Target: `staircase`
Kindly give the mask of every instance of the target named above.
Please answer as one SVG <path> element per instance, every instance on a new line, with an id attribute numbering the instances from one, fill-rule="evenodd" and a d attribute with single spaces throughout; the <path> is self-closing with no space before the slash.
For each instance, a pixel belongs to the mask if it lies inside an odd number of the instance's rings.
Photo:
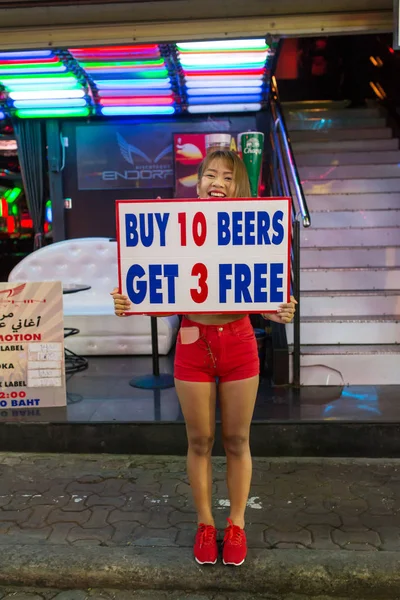
<path id="1" fill-rule="evenodd" d="M 400 158 L 399 143 L 386 123 L 385 114 L 378 108 L 346 109 L 342 103 L 322 102 L 284 103 L 284 112 L 312 221 L 311 227 L 301 231 L 301 381 L 302 385 L 379 384 L 400 384 Z M 289 344 L 293 343 L 293 327 L 288 327 Z"/>

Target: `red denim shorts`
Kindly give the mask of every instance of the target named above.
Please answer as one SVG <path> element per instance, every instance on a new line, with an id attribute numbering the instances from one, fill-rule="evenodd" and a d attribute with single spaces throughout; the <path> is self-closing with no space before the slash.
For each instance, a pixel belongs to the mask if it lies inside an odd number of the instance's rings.
<path id="1" fill-rule="evenodd" d="M 239 320 L 223 325 L 204 325 L 190 320 L 184 316 L 177 338 L 174 369 L 175 378 L 182 381 L 201 382 L 211 382 L 218 378 L 220 383 L 250 378 L 259 374 L 260 368 L 256 338 L 249 317 L 247 316 Z M 193 338 L 197 337 L 196 330 L 191 329 L 190 336 L 185 335 L 184 328 L 198 328 L 199 332 L 198 339 L 192 342 Z"/>

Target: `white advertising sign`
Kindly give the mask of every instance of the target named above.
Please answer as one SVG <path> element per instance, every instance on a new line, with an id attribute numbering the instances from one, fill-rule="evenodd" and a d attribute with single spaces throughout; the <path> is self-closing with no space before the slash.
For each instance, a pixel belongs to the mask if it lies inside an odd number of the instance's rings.
<path id="1" fill-rule="evenodd" d="M 45 407 L 66 406 L 64 351 L 63 304 L 61 282 L 0 283 L 0 409 L 33 410 Z"/>
<path id="2" fill-rule="evenodd" d="M 119 289 L 130 298 L 132 305 L 131 314 L 157 314 L 169 312 L 178 314 L 275 312 L 281 303 L 289 301 L 290 285 L 291 199 L 275 198 L 241 199 L 201 200 L 197 199 L 117 201 L 117 233 L 118 243 Z"/>

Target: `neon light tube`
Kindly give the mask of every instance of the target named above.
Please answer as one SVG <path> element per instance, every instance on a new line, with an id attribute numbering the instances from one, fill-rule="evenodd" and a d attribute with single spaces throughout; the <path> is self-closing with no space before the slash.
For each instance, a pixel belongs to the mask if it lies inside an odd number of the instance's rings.
<path id="1" fill-rule="evenodd" d="M 233 95 L 241 95 L 245 94 L 256 95 L 260 96 L 262 89 L 261 85 L 258 87 L 216 87 L 200 88 L 188 89 L 187 93 L 189 97 L 196 96 L 196 97 L 203 96 L 208 96 Z"/>
<path id="2" fill-rule="evenodd" d="M 122 53 L 139 51 L 143 50 L 150 51 L 154 50 L 158 50 L 158 44 L 141 44 L 139 45 L 130 45 L 104 46 L 100 46 L 80 48 L 73 48 L 68 50 L 72 54 L 76 54 L 88 52 L 92 53 L 105 54 L 109 52 L 120 52 Z"/>
<path id="3" fill-rule="evenodd" d="M 197 105 L 188 107 L 188 112 L 192 114 L 212 113 L 233 112 L 255 112 L 261 109 L 261 103 L 252 103 L 250 104 L 231 104 Z"/>
<path id="4" fill-rule="evenodd" d="M 224 67 L 244 65 L 256 66 L 257 67 L 264 65 L 267 57 L 267 52 L 258 54 L 252 53 L 227 53 L 223 54 L 217 53 L 208 55 L 200 54 L 194 54 L 190 55 L 180 54 L 179 56 L 180 62 L 183 68 L 197 66 L 209 67 L 214 68 L 218 66 Z"/>
<path id="5" fill-rule="evenodd" d="M 259 79 L 248 79 L 238 78 L 233 80 L 231 79 L 218 78 L 218 82 L 213 78 L 200 77 L 198 78 L 193 77 L 193 78 L 188 79 L 186 86 L 188 90 L 197 90 L 200 95 L 202 89 L 213 89 L 213 85 L 217 85 L 219 89 L 226 89 L 227 93 L 229 92 L 229 88 L 234 88 L 240 84 L 240 89 L 246 88 L 261 89 L 263 85 L 263 81 Z"/>
<path id="6" fill-rule="evenodd" d="M 185 73 L 185 77 L 187 86 L 192 86 L 192 84 L 198 84 L 204 82 L 204 87 L 216 85 L 224 85 L 231 81 L 233 85 L 238 85 L 245 81 L 263 83 L 264 70 L 263 68 L 258 75 L 250 72 L 235 73 L 231 71 L 226 75 L 225 73 L 221 74 L 220 72 L 202 72 L 201 74 L 197 74 L 188 72 Z"/>
<path id="7" fill-rule="evenodd" d="M 6 119 L 5 118 L 5 114 L 4 112 L 0 110 L 0 120 Z"/>
<path id="8" fill-rule="evenodd" d="M 101 111 L 104 116 L 143 115 L 169 115 L 175 113 L 175 108 L 171 106 L 141 106 L 143 107 L 135 106 L 120 106 L 116 107 L 103 107 Z"/>
<path id="9" fill-rule="evenodd" d="M 101 98 L 112 98 L 119 97 L 123 98 L 128 97 L 147 97 L 151 96 L 155 98 L 161 97 L 165 97 L 168 93 L 169 89 L 140 88 L 128 88 L 126 89 L 116 88 L 114 89 L 102 89 L 98 90 L 98 96 Z"/>
<path id="10" fill-rule="evenodd" d="M 269 48 L 264 39 L 257 39 L 230 40 L 208 41 L 198 42 L 178 43 L 177 46 L 178 50 L 191 52 L 213 50 L 245 50 L 249 49 L 258 50 L 264 50 Z"/>
<path id="11" fill-rule="evenodd" d="M 64 82 L 56 82 L 51 84 L 49 83 L 39 85 L 37 84 L 33 84 L 11 85 L 13 86 L 5 85 L 4 87 L 9 93 L 14 92 L 18 93 L 25 92 L 29 93 L 32 92 L 42 92 L 43 97 L 47 92 L 64 93 L 67 98 L 70 91 L 80 90 L 85 91 L 77 82 L 68 84 Z"/>
<path id="12" fill-rule="evenodd" d="M 191 97 L 189 101 L 190 106 L 203 104 L 208 103 L 213 105 L 220 104 L 233 104 L 240 103 L 245 104 L 257 102 L 261 102 L 260 93 L 254 95 L 231 95 L 227 96 Z"/>
<path id="13" fill-rule="evenodd" d="M 55 99 L 27 100 L 19 100 L 14 102 L 14 107 L 18 109 L 41 108 L 53 108 L 85 107 L 88 104 L 84 98 L 79 98 L 77 99 Z"/>
<path id="14" fill-rule="evenodd" d="M 21 51 L 4 52 L 0 53 L 0 59 L 17 59 L 22 58 L 20 59 L 28 58 L 26 59 L 33 58 L 44 58 L 52 56 L 53 52 L 50 50 L 46 50 L 44 51 L 25 51 L 21 52 Z"/>
<path id="15" fill-rule="evenodd" d="M 0 81 L 9 86 L 16 85 L 29 85 L 30 83 L 39 84 L 51 84 L 60 82 L 64 82 L 78 84 L 77 80 L 74 76 L 69 73 L 60 73 L 56 75 L 47 74 L 33 75 L 23 75 L 19 77 L 4 75 L 0 77 Z"/>
<path id="16" fill-rule="evenodd" d="M 81 117 L 88 116 L 90 113 L 89 107 L 83 108 L 56 108 L 30 109 L 16 110 L 16 116 L 20 118 L 29 118 L 72 117 Z"/>
<path id="17" fill-rule="evenodd" d="M 101 103 L 104 106 L 168 106 L 174 104 L 174 99 L 171 97 L 116 97 L 112 98 L 103 98 Z"/>
<path id="18" fill-rule="evenodd" d="M 166 78 L 168 74 L 167 70 L 163 68 L 159 69 L 160 68 L 149 70 L 150 69 L 143 70 L 142 68 L 138 69 L 130 68 L 126 70 L 121 70 L 117 71 L 114 69 L 110 70 L 103 68 L 99 70 L 86 69 L 86 72 L 93 76 L 117 75 L 121 77 L 126 76 L 130 76 L 134 79 L 139 79 L 156 78 L 158 77 L 162 79 Z"/>
<path id="19" fill-rule="evenodd" d="M 144 84 L 142 80 L 124 79 L 95 79 L 94 77 L 94 82 L 98 89 L 119 88 L 133 89 L 138 88 L 143 88 Z M 145 81 L 146 90 L 152 88 L 159 89 L 171 88 L 171 84 L 169 78 L 152 79 L 150 78 Z"/>
<path id="20" fill-rule="evenodd" d="M 77 89 L 65 90 L 63 89 L 57 90 L 53 90 L 33 91 L 11 91 L 9 94 L 10 98 L 14 100 L 40 100 L 61 99 L 83 98 L 85 95 L 85 91 L 82 89 Z"/>
<path id="21" fill-rule="evenodd" d="M 199 76 L 204 75 L 208 77 L 214 75 L 228 77 L 236 75 L 251 75 L 253 78 L 257 76 L 262 77 L 264 74 L 264 66 L 258 65 L 252 66 L 254 65 L 229 65 L 229 69 L 225 66 L 208 67 L 194 66 L 186 67 L 184 70 L 186 75 L 194 75 Z"/>
<path id="22" fill-rule="evenodd" d="M 154 52 L 145 51 L 141 52 L 130 53 L 128 52 L 100 54 L 93 54 L 89 53 L 75 54 L 73 55 L 76 60 L 80 62 L 91 62 L 122 61 L 145 60 L 149 60 L 153 61 L 161 58 L 160 52 Z"/>
<path id="23" fill-rule="evenodd" d="M 131 68 L 141 68 L 145 70 L 148 69 L 160 67 L 165 68 L 164 59 L 159 59 L 157 60 L 141 60 L 114 62 L 111 61 L 87 62 L 80 61 L 81 66 L 86 70 L 94 69 L 98 70 L 109 69 L 109 70 L 113 69 L 117 70 L 121 69 L 128 70 Z"/>
<path id="24" fill-rule="evenodd" d="M 0 66 L 5 66 L 3 67 L 11 66 L 23 68 L 26 65 L 28 69 L 31 66 L 51 66 L 57 64 L 62 64 L 58 57 L 54 56 L 55 57 L 51 57 L 38 60 L 36 59 L 26 59 L 21 62 L 21 59 L 15 60 L 0 60 Z"/>
<path id="25" fill-rule="evenodd" d="M 29 68 L 25 67 L 21 69 L 19 68 L 8 68 L 0 67 L 0 75 L 18 75 L 22 76 L 25 74 L 42 73 L 40 74 L 55 73 L 60 73 L 66 71 L 66 67 L 63 65 L 59 65 L 61 66 L 47 67 L 33 68 Z"/>

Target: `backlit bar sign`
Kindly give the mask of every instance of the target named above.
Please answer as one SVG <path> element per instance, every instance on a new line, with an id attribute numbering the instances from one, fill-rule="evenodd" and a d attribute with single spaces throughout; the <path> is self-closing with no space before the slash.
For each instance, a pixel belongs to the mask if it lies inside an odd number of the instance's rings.
<path id="1" fill-rule="evenodd" d="M 156 314 L 168 312 L 179 314 L 275 312 L 281 303 L 289 301 L 290 291 L 290 200 L 285 198 L 273 199 L 240 199 L 213 200 L 159 200 L 117 201 L 117 220 L 119 283 L 120 290 L 129 297 L 132 304 L 130 314 Z"/>

